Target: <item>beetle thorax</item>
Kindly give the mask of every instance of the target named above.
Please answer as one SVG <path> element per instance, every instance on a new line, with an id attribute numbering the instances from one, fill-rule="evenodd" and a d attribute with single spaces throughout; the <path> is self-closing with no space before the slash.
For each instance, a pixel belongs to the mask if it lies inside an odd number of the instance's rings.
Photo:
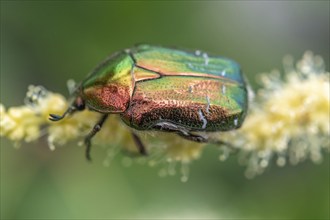
<path id="1" fill-rule="evenodd" d="M 120 113 L 125 111 L 129 103 L 130 99 L 130 90 L 127 86 L 115 83 L 110 83 L 112 84 L 100 85 L 88 88 L 83 91 L 84 100 L 86 101 L 86 105 L 90 108 L 96 111 L 104 113 Z"/>

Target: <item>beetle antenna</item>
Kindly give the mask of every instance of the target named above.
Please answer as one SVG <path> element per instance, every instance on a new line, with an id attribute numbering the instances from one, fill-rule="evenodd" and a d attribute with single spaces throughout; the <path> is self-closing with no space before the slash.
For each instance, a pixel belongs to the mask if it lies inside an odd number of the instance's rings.
<path id="1" fill-rule="evenodd" d="M 70 114 L 76 110 L 77 109 L 73 106 L 69 107 L 62 115 L 50 114 L 49 113 L 49 117 L 50 115 L 49 120 L 54 121 L 58 121 L 62 119 L 68 114 Z"/>

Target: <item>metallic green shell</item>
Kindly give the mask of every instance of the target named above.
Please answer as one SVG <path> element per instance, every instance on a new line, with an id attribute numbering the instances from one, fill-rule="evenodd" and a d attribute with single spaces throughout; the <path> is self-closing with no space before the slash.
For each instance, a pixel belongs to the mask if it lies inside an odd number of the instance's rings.
<path id="1" fill-rule="evenodd" d="M 137 62 L 137 65 L 153 71 L 162 73 L 167 74 L 171 73 L 175 74 L 186 73 L 203 73 L 221 77 L 225 80 L 228 79 L 235 81 L 239 84 L 244 85 L 244 80 L 241 73 L 240 67 L 235 61 L 219 56 L 212 56 L 207 53 L 197 50 L 194 52 L 190 52 L 176 49 L 172 49 L 156 46 L 144 45 L 140 45 L 135 48 L 133 48 L 131 53 L 133 54 Z"/>
<path id="2" fill-rule="evenodd" d="M 189 52 L 181 50 L 147 45 L 140 45 L 131 49 L 115 54 L 94 71 L 82 84 L 82 95 L 89 107 L 97 111 L 105 113 L 120 113 L 123 120 L 127 125 L 140 130 L 150 130 L 155 129 L 168 130 L 209 131 L 225 131 L 240 127 L 244 119 L 247 109 L 247 93 L 243 77 L 238 64 L 232 60 L 222 57 L 210 55 L 201 51 Z"/>

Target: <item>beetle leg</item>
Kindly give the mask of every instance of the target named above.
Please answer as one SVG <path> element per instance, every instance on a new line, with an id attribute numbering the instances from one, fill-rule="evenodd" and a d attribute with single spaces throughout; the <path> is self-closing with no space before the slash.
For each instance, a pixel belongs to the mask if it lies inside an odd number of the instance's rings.
<path id="1" fill-rule="evenodd" d="M 178 132 L 177 134 L 182 137 L 188 140 L 192 140 L 191 141 L 203 143 L 208 142 L 208 138 L 204 137 L 200 135 L 194 134 L 187 132 Z"/>
<path id="2" fill-rule="evenodd" d="M 108 114 L 104 114 L 101 118 L 94 126 L 92 130 L 87 135 L 84 140 L 84 142 L 86 146 L 86 159 L 90 161 L 91 161 L 90 151 L 91 149 L 91 139 L 101 130 L 102 126 L 109 115 Z"/>
<path id="3" fill-rule="evenodd" d="M 230 147 L 234 147 L 232 145 L 226 142 L 219 140 L 210 139 L 207 137 L 201 136 L 203 135 L 194 134 L 182 127 L 180 127 L 171 123 L 166 122 L 162 122 L 154 125 L 153 128 L 158 130 L 170 132 L 174 132 L 183 138 L 184 138 L 191 141 L 202 143 L 210 143 L 218 145 L 225 145 Z"/>
<path id="4" fill-rule="evenodd" d="M 211 139 L 207 137 L 204 137 L 200 135 L 194 134 L 187 132 L 189 133 L 182 132 L 178 132 L 177 134 L 182 137 L 188 140 L 201 143 L 208 143 L 217 145 L 221 145 L 229 147 L 232 149 L 238 149 L 230 143 L 223 141 L 219 140 Z"/>
<path id="5" fill-rule="evenodd" d="M 141 140 L 139 136 L 138 136 L 133 132 L 131 132 L 133 139 L 137 147 L 140 154 L 146 156 L 148 154 L 144 145 Z"/>

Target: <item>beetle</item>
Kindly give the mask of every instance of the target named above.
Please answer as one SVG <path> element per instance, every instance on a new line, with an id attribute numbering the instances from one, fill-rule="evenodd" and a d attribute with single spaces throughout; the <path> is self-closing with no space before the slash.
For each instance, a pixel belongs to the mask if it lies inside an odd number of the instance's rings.
<path id="1" fill-rule="evenodd" d="M 239 65 L 234 60 L 219 56 L 213 56 L 199 50 L 191 51 L 142 44 L 113 54 L 97 67 L 78 85 L 74 95 L 74 100 L 68 109 L 61 115 L 50 114 L 50 120 L 55 121 L 61 120 L 67 115 L 87 108 L 103 115 L 85 138 L 86 152 L 86 158 L 90 160 L 91 139 L 100 129 L 110 114 L 119 114 L 123 122 L 132 128 L 132 135 L 140 153 L 146 155 L 146 149 L 134 130 L 155 130 L 167 132 L 173 132 L 186 139 L 198 142 L 209 142 L 209 138 L 199 133 L 226 131 L 239 128 L 243 122 L 248 108 L 247 91 L 245 82 Z"/>

